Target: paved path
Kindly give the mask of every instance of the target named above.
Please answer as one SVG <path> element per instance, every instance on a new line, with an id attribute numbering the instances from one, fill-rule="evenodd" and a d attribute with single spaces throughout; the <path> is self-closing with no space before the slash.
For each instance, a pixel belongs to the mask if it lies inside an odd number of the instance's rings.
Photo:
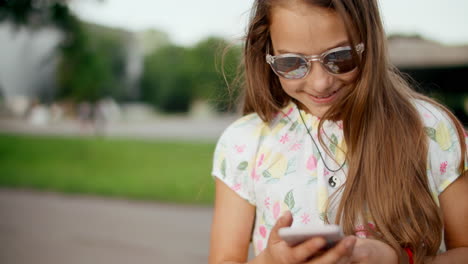
<path id="1" fill-rule="evenodd" d="M 63 121 L 59 123 L 53 123 L 45 125 L 35 125 L 23 120 L 3 118 L 0 117 L 0 132 L 27 134 L 57 135 L 64 136 L 88 136 L 97 133 L 101 135 L 114 137 L 137 138 L 162 139 L 169 139 L 198 140 L 214 142 L 217 140 L 225 128 L 235 120 L 238 116 L 228 116 L 211 119 L 196 119 L 180 116 L 182 117 L 162 117 L 158 119 L 136 122 L 120 122 L 104 124 L 94 127 L 86 127 L 80 126 L 80 123 L 76 121 Z"/>
<path id="2" fill-rule="evenodd" d="M 198 264 L 207 263 L 209 244 L 209 231 L 212 214 L 212 208 L 129 201 L 93 197 L 73 196 L 37 192 L 0 189 L 0 263 L 5 264 L 95 264 L 159 263 L 164 264 Z"/>

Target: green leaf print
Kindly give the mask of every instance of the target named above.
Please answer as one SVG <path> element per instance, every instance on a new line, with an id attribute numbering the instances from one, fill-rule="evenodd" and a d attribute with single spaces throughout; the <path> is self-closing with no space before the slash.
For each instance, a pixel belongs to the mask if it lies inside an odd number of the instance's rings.
<path id="1" fill-rule="evenodd" d="M 265 170 L 262 174 L 263 177 L 267 178 L 271 178 L 272 176 L 268 170 Z"/>
<path id="2" fill-rule="evenodd" d="M 272 229 L 273 226 L 274 225 L 269 222 L 268 221 L 265 215 L 265 213 L 263 213 L 262 216 L 264 224 L 268 229 Z"/>
<path id="3" fill-rule="evenodd" d="M 287 206 L 288 204 L 288 206 L 290 210 L 294 208 L 295 203 L 293 194 L 293 190 L 290 190 L 286 195 L 284 201 Z"/>
<path id="4" fill-rule="evenodd" d="M 317 160 L 317 163 L 321 158 L 321 156 L 318 151 L 317 147 L 314 146 L 313 149 L 313 153 L 314 155 Z"/>
<path id="5" fill-rule="evenodd" d="M 424 129 L 428 137 L 429 137 L 433 140 L 436 141 L 436 130 L 434 128 L 428 127 L 424 127 Z"/>
<path id="6" fill-rule="evenodd" d="M 300 123 L 297 121 L 295 121 L 290 128 L 289 131 L 294 131 L 298 125 Z"/>
<path id="7" fill-rule="evenodd" d="M 311 179 L 307 182 L 307 185 L 317 182 L 317 177 L 315 177 Z"/>
<path id="8" fill-rule="evenodd" d="M 271 178 L 267 180 L 266 183 L 269 184 L 275 183 L 279 181 L 279 179 L 277 178 Z"/>
<path id="9" fill-rule="evenodd" d="M 226 176 L 226 159 L 223 159 L 221 165 L 221 172 L 224 179 Z"/>
<path id="10" fill-rule="evenodd" d="M 319 216 L 320 220 L 325 221 L 326 217 L 326 213 L 324 212 L 322 212 L 322 214 L 321 212 Z"/>
<path id="11" fill-rule="evenodd" d="M 242 171 L 246 169 L 248 166 L 248 162 L 246 161 L 241 162 L 238 166 L 237 169 Z"/>
<path id="12" fill-rule="evenodd" d="M 332 134 L 331 138 L 330 149 L 334 155 L 335 153 L 336 155 L 336 148 L 338 144 L 338 140 L 335 134 Z"/>
<path id="13" fill-rule="evenodd" d="M 289 120 L 287 119 L 281 119 L 280 122 L 281 124 L 285 125 L 289 123 Z"/>
<path id="14" fill-rule="evenodd" d="M 297 208 L 291 211 L 291 212 L 293 216 L 296 216 L 301 210 L 301 208 Z"/>
<path id="15" fill-rule="evenodd" d="M 296 166 L 297 168 L 296 163 L 297 163 L 296 161 L 297 159 L 295 158 L 288 161 L 288 163 L 287 168 L 285 174 L 285 176 L 292 173 L 296 172 Z"/>

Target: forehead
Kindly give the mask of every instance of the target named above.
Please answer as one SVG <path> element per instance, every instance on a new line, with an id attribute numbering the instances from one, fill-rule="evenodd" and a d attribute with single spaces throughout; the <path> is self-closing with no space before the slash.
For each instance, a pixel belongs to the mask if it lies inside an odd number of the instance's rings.
<path id="1" fill-rule="evenodd" d="M 270 34 L 274 49 L 277 53 L 280 50 L 290 52 L 308 54 L 317 54 L 322 52 L 348 40 L 345 26 L 341 17 L 334 10 L 303 4 L 297 4 L 289 6 L 276 6 L 272 8 L 271 15 Z"/>

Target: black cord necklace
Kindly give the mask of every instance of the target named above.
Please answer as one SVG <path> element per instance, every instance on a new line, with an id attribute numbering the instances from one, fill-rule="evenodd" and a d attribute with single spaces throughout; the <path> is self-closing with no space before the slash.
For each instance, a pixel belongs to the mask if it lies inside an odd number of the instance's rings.
<path id="1" fill-rule="evenodd" d="M 303 117 L 298 107 L 297 106 L 297 110 L 304 126 L 306 128 L 307 132 L 311 139 L 317 149 L 321 159 L 322 159 L 324 165 L 328 171 L 332 172 L 336 172 L 342 169 L 344 166 L 346 162 L 346 159 L 341 165 L 338 169 L 334 170 L 330 169 L 327 165 L 323 156 L 317 144 L 313 138 L 308 127 L 305 122 Z"/>

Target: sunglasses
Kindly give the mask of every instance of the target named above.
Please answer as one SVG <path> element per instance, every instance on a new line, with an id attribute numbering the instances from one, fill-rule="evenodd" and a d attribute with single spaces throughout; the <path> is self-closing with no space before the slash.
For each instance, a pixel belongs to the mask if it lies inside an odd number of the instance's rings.
<path id="1" fill-rule="evenodd" d="M 358 66 L 353 56 L 351 46 L 342 46 L 344 47 L 339 47 L 328 50 L 319 55 L 313 55 L 307 56 L 291 53 L 283 54 L 275 56 L 268 54 L 266 56 L 266 61 L 271 67 L 275 74 L 286 79 L 300 79 L 305 77 L 310 71 L 312 65 L 311 62 L 317 61 L 330 73 L 335 75 L 347 73 L 353 70 Z M 354 47 L 359 55 L 364 51 L 364 44 L 360 43 Z"/>

